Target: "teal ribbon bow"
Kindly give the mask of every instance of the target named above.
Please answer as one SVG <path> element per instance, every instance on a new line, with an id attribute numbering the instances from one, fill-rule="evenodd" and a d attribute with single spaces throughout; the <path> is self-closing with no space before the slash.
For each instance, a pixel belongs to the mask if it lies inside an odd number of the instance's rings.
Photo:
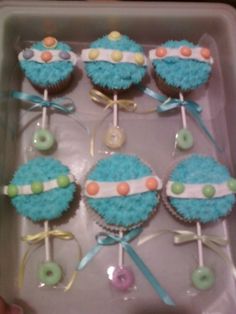
<path id="1" fill-rule="evenodd" d="M 53 100 L 49 101 L 48 100 L 44 100 L 42 96 L 37 95 L 33 95 L 25 93 L 24 92 L 12 91 L 8 96 L 15 99 L 28 102 L 34 104 L 30 109 L 31 110 L 41 107 L 53 108 L 66 114 L 69 114 L 75 111 L 75 106 L 73 102 L 70 98 L 65 97 L 57 98 Z"/>
<path id="2" fill-rule="evenodd" d="M 219 147 L 216 141 L 207 128 L 204 123 L 201 117 L 202 107 L 201 109 L 200 105 L 193 101 L 189 100 L 183 100 L 171 98 L 170 98 L 165 101 L 161 105 L 157 107 L 157 111 L 161 113 L 177 108 L 183 106 L 186 110 L 193 118 L 197 123 L 202 130 L 203 130 L 210 140 L 215 146 L 217 150 L 222 152 L 222 148 Z"/>
<path id="3" fill-rule="evenodd" d="M 129 242 L 138 236 L 142 232 L 142 228 L 137 228 L 133 230 L 121 237 L 110 234 L 104 233 L 99 233 L 96 237 L 97 243 L 83 258 L 78 265 L 77 270 L 81 270 L 85 268 L 89 262 L 93 259 L 103 246 L 108 246 L 117 244 L 121 244 L 123 248 L 133 261 L 138 268 L 143 274 L 147 280 L 158 294 L 165 304 L 173 306 L 176 304 L 174 302 L 165 290 L 161 286 L 149 269 L 140 257 L 128 242 Z"/>

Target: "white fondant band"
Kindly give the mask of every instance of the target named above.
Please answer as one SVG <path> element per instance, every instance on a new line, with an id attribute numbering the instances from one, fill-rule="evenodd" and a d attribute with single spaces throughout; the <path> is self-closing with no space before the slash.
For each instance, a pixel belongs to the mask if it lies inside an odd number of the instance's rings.
<path id="1" fill-rule="evenodd" d="M 31 189 L 31 185 L 17 185 L 18 192 L 17 195 L 29 195 L 34 194 Z M 49 191 L 51 190 L 59 187 L 56 179 L 53 180 L 45 182 L 42 182 L 44 187 L 43 192 Z M 72 174 L 69 174 L 65 176 L 69 178 L 70 183 L 74 182 L 75 180 Z M 7 190 L 8 192 L 8 186 L 4 186 L 3 189 L 3 193 L 4 195 L 8 195 Z"/>
<path id="2" fill-rule="evenodd" d="M 203 187 L 207 185 L 212 185 L 215 189 L 215 193 L 213 197 L 214 198 L 221 197 L 233 194 L 233 193 L 229 188 L 227 184 L 227 182 L 219 184 L 188 184 L 184 183 L 184 190 L 182 193 L 178 194 L 173 193 L 171 188 L 172 186 L 175 182 L 171 181 L 168 181 L 166 185 L 166 192 L 167 196 L 173 197 L 176 198 L 185 198 L 202 199 L 206 199 L 208 198 L 204 196 L 203 191 Z"/>
<path id="3" fill-rule="evenodd" d="M 112 63 L 130 63 L 137 64 L 143 66 L 147 65 L 147 59 L 145 55 L 141 53 L 130 52 L 126 51 L 120 51 L 122 54 L 122 59 L 119 61 L 114 61 L 111 56 L 113 51 L 115 50 L 109 49 L 96 48 L 94 48 L 89 49 L 83 49 L 81 55 L 82 60 L 85 62 L 105 61 Z M 142 55 L 144 59 L 144 63 L 142 64 L 138 64 L 135 60 L 135 56 L 136 54 L 140 54 Z M 98 52 L 98 56 L 94 59 L 90 59 L 89 56 L 89 52 L 92 50 L 97 50 Z"/>
<path id="4" fill-rule="evenodd" d="M 72 63 L 74 65 L 76 65 L 78 58 L 78 57 L 74 52 L 70 51 L 65 51 L 70 54 L 70 59 L 64 59 L 59 56 L 59 53 L 63 50 L 43 50 L 31 49 L 30 47 L 30 50 L 32 50 L 34 54 L 31 58 L 27 59 L 26 60 L 23 56 L 23 51 L 20 52 L 18 56 L 18 60 L 21 61 L 34 61 L 40 63 L 50 63 L 58 61 L 68 61 Z M 45 51 L 50 52 L 52 55 L 52 59 L 46 62 L 41 59 L 41 54 Z"/>
<path id="5" fill-rule="evenodd" d="M 206 62 L 212 64 L 214 62 L 212 57 L 211 57 L 208 59 L 204 58 L 201 54 L 201 51 L 202 47 L 200 47 L 190 48 L 192 52 L 191 56 L 186 56 L 182 55 L 180 51 L 182 47 L 176 48 L 169 48 L 165 47 L 166 51 L 167 52 L 165 56 L 161 57 L 158 57 L 156 54 L 156 49 L 153 49 L 149 51 L 149 56 L 150 60 L 154 60 L 158 59 L 159 60 L 164 59 L 170 57 L 177 57 L 183 59 L 192 59 L 197 60 L 202 62 Z"/>
<path id="6" fill-rule="evenodd" d="M 157 181 L 157 189 L 155 190 L 160 190 L 162 187 L 162 183 L 161 179 L 157 176 L 148 176 L 139 179 L 122 181 L 118 182 L 98 182 L 100 181 L 87 180 L 85 184 L 85 194 L 87 197 L 94 198 L 106 198 L 118 196 L 122 196 L 117 192 L 117 187 L 119 184 L 124 182 L 128 184 L 130 189 L 128 195 L 132 195 L 146 192 L 150 192 L 150 188 L 149 190 L 146 185 L 146 181 L 150 178 L 155 178 Z M 99 186 L 99 192 L 94 195 L 92 195 L 88 194 L 87 189 L 88 184 L 94 182 L 96 182 Z"/>

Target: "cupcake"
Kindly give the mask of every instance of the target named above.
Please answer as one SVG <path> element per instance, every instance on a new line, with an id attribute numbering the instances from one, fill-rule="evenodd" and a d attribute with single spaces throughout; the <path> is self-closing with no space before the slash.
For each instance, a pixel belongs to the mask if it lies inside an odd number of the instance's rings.
<path id="1" fill-rule="evenodd" d="M 71 51 L 71 47 L 65 43 L 61 42 L 58 42 L 56 38 L 52 37 L 45 37 L 41 42 L 37 42 L 29 48 L 25 49 L 19 53 L 18 58 L 20 66 L 25 75 L 35 88 L 41 92 L 47 88 L 49 94 L 57 93 L 61 92 L 67 87 L 71 80 L 73 71 L 77 61 L 77 55 Z"/>
<path id="2" fill-rule="evenodd" d="M 154 49 L 150 50 L 149 57 L 152 63 L 155 77 L 157 85 L 163 93 L 169 96 L 174 97 L 178 96 L 180 92 L 187 93 L 195 89 L 204 84 L 208 81 L 211 74 L 213 61 L 210 50 L 207 48 L 196 45 L 186 40 L 176 41 L 171 40 L 166 42 Z"/>
<path id="3" fill-rule="evenodd" d="M 46 220 L 51 220 L 59 217 L 67 210 L 75 192 L 75 186 L 73 176 L 69 173 L 69 169 L 59 161 L 49 157 L 38 157 L 25 164 L 20 166 L 15 173 L 13 178 L 8 186 L 4 187 L 4 193 L 11 197 L 11 202 L 19 214 L 28 218 L 36 222 Z"/>
<path id="4" fill-rule="evenodd" d="M 180 219 L 189 222 L 195 222 L 206 223 L 213 222 L 228 215 L 230 212 L 235 202 L 236 180 L 231 177 L 227 168 L 223 165 L 219 163 L 211 157 L 194 154 L 179 162 L 175 168 L 171 172 L 164 193 L 164 201 L 171 213 Z"/>
<path id="5" fill-rule="evenodd" d="M 116 31 L 114 31 L 109 34 L 92 42 L 89 48 L 82 51 L 82 59 L 85 63 L 85 71 L 95 86 L 107 91 L 117 91 L 117 92 L 129 89 L 133 85 L 139 84 L 142 80 L 147 70 L 147 61 L 141 46 L 127 36 L 123 35 Z"/>
<path id="6" fill-rule="evenodd" d="M 159 202 L 157 190 L 161 189 L 162 183 L 160 179 L 153 173 L 152 169 L 136 156 L 124 154 L 115 154 L 110 157 L 100 160 L 89 172 L 86 178 L 84 193 L 86 205 L 92 212 L 96 221 L 105 228 L 116 231 L 121 230 L 128 230 L 143 224 L 151 217 Z"/>

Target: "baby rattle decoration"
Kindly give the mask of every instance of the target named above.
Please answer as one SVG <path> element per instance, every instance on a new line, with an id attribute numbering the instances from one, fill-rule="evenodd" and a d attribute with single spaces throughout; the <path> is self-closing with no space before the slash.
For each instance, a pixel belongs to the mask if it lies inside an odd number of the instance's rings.
<path id="1" fill-rule="evenodd" d="M 91 80 L 94 86 L 102 91 L 93 88 L 90 93 L 91 99 L 107 108 L 112 108 L 113 114 L 113 121 L 111 125 L 107 130 L 104 139 L 105 145 L 112 150 L 118 150 L 124 145 L 126 138 L 125 132 L 119 125 L 119 109 L 122 109 L 126 111 L 133 111 L 137 108 L 135 102 L 127 99 L 118 99 L 119 92 L 120 93 L 127 90 L 141 82 L 147 70 L 147 61 L 141 46 L 132 40 L 127 36 L 123 35 L 116 31 L 112 31 L 111 33 L 91 43 L 90 48 L 82 50 L 81 57 L 85 64 L 85 70 L 88 76 Z M 108 93 L 113 95 L 113 99 L 109 97 L 102 92 Z"/>
<path id="2" fill-rule="evenodd" d="M 3 192 L 10 197 L 13 205 L 19 214 L 30 219 L 34 222 L 39 222 L 44 221 L 44 231 L 31 235 L 22 236 L 23 241 L 31 245 L 24 255 L 20 266 L 19 275 L 19 286 L 23 286 L 24 275 L 26 264 L 34 244 L 40 245 L 44 240 L 45 248 L 45 261 L 38 267 L 38 276 L 41 286 L 53 287 L 60 283 L 63 276 L 62 267 L 53 261 L 50 243 L 50 238 L 57 238 L 63 240 L 75 240 L 78 246 L 79 253 L 78 259 L 80 259 L 80 249 L 77 241 L 72 233 L 57 229 L 50 229 L 49 225 L 49 221 L 60 217 L 68 208 L 76 188 L 74 181 L 74 177 L 69 173 L 69 169 L 59 161 L 50 157 L 42 157 L 42 156 L 31 160 L 19 167 L 9 185 L 3 188 Z M 75 272 L 66 288 L 67 291 L 71 286 L 76 276 Z"/>
<path id="3" fill-rule="evenodd" d="M 94 220 L 104 229 L 110 232 L 100 232 L 96 237 L 97 244 L 84 257 L 78 265 L 79 272 L 86 267 L 103 247 L 117 244 L 119 248 L 118 257 L 118 266 L 111 266 L 107 271 L 113 288 L 123 292 L 131 290 L 135 282 L 135 277 L 132 269 L 124 264 L 124 252 L 126 252 L 163 301 L 170 306 L 175 304 L 168 294 L 155 278 L 151 272 L 133 248 L 129 242 L 136 238 L 142 231 L 141 225 L 151 218 L 159 202 L 157 191 L 161 189 L 162 183 L 159 177 L 153 173 L 153 171 L 136 156 L 123 154 L 114 154 L 108 158 L 100 160 L 89 172 L 86 178 L 84 189 L 85 204 Z"/>

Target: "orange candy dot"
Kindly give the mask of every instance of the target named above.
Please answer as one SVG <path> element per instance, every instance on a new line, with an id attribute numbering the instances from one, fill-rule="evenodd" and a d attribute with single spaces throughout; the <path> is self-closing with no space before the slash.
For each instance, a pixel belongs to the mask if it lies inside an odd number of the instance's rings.
<path id="1" fill-rule="evenodd" d="M 47 62 L 51 60 L 52 58 L 52 53 L 49 51 L 44 51 L 43 53 L 42 51 L 41 58 L 44 62 Z"/>
<path id="2" fill-rule="evenodd" d="M 124 196 L 128 194 L 130 190 L 130 187 L 128 183 L 124 182 L 120 183 L 119 183 L 117 187 L 117 191 L 119 194 Z"/>
<path id="3" fill-rule="evenodd" d="M 148 189 L 152 191 L 156 190 L 158 186 L 158 182 L 156 178 L 152 177 L 147 179 L 145 184 L 147 188 Z"/>
<path id="4" fill-rule="evenodd" d="M 48 48 L 53 48 L 57 45 L 57 41 L 56 38 L 49 36 L 47 38 L 46 36 L 43 40 L 43 45 Z"/>
<path id="5" fill-rule="evenodd" d="M 161 58 L 165 56 L 166 56 L 167 52 L 167 49 L 164 47 L 158 47 L 155 52 L 156 56 Z"/>
<path id="6" fill-rule="evenodd" d="M 100 188 L 99 187 L 98 183 L 94 182 L 90 182 L 87 186 L 86 189 L 87 193 L 92 196 L 97 194 L 98 193 Z"/>
<path id="7" fill-rule="evenodd" d="M 211 57 L 211 53 L 209 49 L 207 48 L 202 48 L 201 50 L 201 54 L 203 58 L 208 59 Z"/>
<path id="8" fill-rule="evenodd" d="M 182 55 L 186 57 L 190 57 L 192 55 L 192 51 L 191 48 L 185 46 L 181 48 L 180 51 Z"/>

